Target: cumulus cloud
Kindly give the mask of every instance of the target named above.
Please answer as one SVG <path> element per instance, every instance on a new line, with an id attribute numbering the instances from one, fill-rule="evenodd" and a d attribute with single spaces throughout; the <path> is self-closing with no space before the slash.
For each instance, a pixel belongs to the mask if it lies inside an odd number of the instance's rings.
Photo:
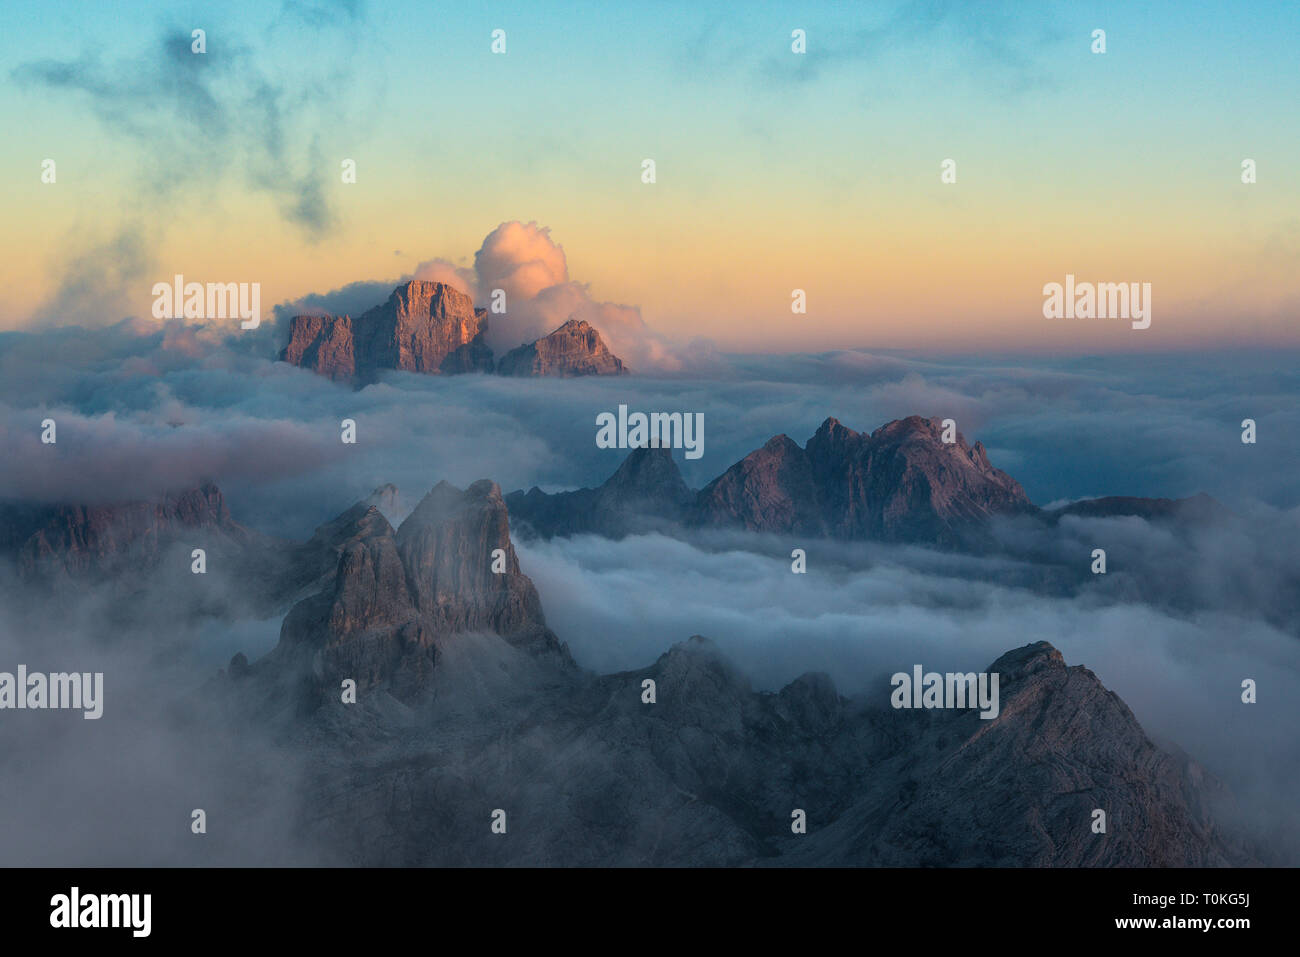
<path id="1" fill-rule="evenodd" d="M 533 222 L 510 221 L 500 224 L 485 239 L 474 260 L 480 299 L 486 300 L 496 288 L 505 291 L 508 309 L 506 316 L 491 316 L 489 340 L 497 354 L 545 335 L 572 317 L 588 322 L 600 332 L 607 345 L 635 371 L 677 372 L 685 368 L 680 349 L 656 334 L 645 324 L 638 307 L 596 300 L 590 294 L 587 286 L 570 278 L 564 249 L 550 237 L 550 229 Z"/>
<path id="2" fill-rule="evenodd" d="M 483 298 L 478 291 L 478 280 L 475 271 L 457 265 L 445 259 L 434 259 L 420 263 L 409 278 L 431 282 L 441 282 L 450 285 L 478 301 Z"/>
<path id="3" fill-rule="evenodd" d="M 544 290 L 568 280 L 567 262 L 563 249 L 550 238 L 550 230 L 533 222 L 526 224 L 517 221 L 503 222 L 487 236 L 475 257 L 475 267 L 482 289 L 503 288 L 511 299 L 531 300 Z"/>

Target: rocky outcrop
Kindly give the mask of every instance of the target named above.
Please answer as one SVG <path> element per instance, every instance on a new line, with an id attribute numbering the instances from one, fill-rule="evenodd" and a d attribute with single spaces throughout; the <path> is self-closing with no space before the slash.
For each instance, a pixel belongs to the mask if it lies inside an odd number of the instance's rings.
<path id="1" fill-rule="evenodd" d="M 298 315 L 290 320 L 290 339 L 280 356 L 280 360 L 309 369 L 336 380 L 351 380 L 357 373 L 357 360 L 352 318 L 348 316 Z"/>
<path id="2" fill-rule="evenodd" d="M 387 484 L 378 488 L 363 500 L 357 502 L 334 519 L 317 527 L 309 539 L 288 549 L 276 588 L 281 595 L 302 598 L 304 590 L 311 595 L 324 588 L 337 570 L 341 556 L 356 541 L 367 534 L 375 517 L 381 518 L 396 507 L 398 491 L 395 485 Z"/>
<path id="3" fill-rule="evenodd" d="M 591 533 L 614 537 L 649 530 L 683 520 L 689 513 L 695 493 L 686 486 L 668 448 L 639 448 L 632 451 L 612 476 L 602 486 L 548 495 L 535 486 L 527 492 L 517 491 L 505 497 L 510 513 L 517 526 L 526 533 L 546 537 Z"/>
<path id="4" fill-rule="evenodd" d="M 444 283 L 412 281 L 398 287 L 386 302 L 362 315 L 360 322 L 364 335 L 365 372 L 379 369 L 396 369 L 424 373 L 457 373 L 491 370 L 491 353 L 484 340 L 487 327 L 486 309 L 475 309 L 469 296 Z"/>
<path id="5" fill-rule="evenodd" d="M 382 369 L 396 369 L 428 374 L 449 374 L 492 370 L 492 353 L 486 342 L 487 310 L 474 308 L 472 298 L 446 283 L 411 281 L 397 287 L 387 301 L 355 319 L 345 316 L 296 316 L 290 322 L 290 339 L 279 358 L 338 380 L 372 381 Z"/>
<path id="6" fill-rule="evenodd" d="M 591 375 L 619 375 L 629 373 L 622 361 L 607 348 L 598 331 L 585 321 L 571 318 L 547 336 L 513 350 L 502 357 L 497 367 L 498 374 L 513 376 L 540 376 L 571 377 Z"/>

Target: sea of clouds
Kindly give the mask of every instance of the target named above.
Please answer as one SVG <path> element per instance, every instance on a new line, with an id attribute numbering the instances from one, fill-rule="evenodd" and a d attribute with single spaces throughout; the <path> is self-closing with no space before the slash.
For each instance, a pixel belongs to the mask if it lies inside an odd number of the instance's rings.
<path id="1" fill-rule="evenodd" d="M 774 689 L 806 670 L 826 671 L 844 694 L 884 694 L 886 674 L 920 663 L 938 670 L 982 670 L 1005 650 L 1047 639 L 1121 696 L 1156 740 L 1181 747 L 1227 781 L 1247 810 L 1246 823 L 1282 848 L 1298 846 L 1288 799 L 1300 782 L 1300 631 L 1293 604 L 1300 573 L 1300 518 L 1294 481 L 1300 409 L 1296 356 L 1272 354 L 972 358 L 843 352 L 797 356 L 705 354 L 698 365 L 615 378 L 521 380 L 482 375 L 437 378 L 392 372 L 359 391 L 276 361 L 269 338 L 185 325 L 128 323 L 0 334 L 0 497 L 6 501 L 87 503 L 146 499 L 211 478 L 224 490 L 236 521 L 271 535 L 300 539 L 384 482 L 398 485 L 406 509 L 439 481 L 496 480 L 506 492 L 535 485 L 554 490 L 597 484 L 615 470 L 625 453 L 595 447 L 596 415 L 625 403 L 632 410 L 703 412 L 706 454 L 697 462 L 676 458 L 689 484 L 698 488 L 778 432 L 803 443 L 829 414 L 862 431 L 907 414 L 950 417 L 1041 505 L 1112 494 L 1178 497 L 1207 491 L 1245 522 L 1184 539 L 1139 520 L 1067 521 L 1029 544 L 1058 563 L 1087 562 L 1091 546 L 1107 545 L 1115 573 L 1095 587 L 1055 592 L 1027 585 L 1033 569 L 1007 556 L 950 556 L 919 548 L 830 544 L 737 533 L 517 542 L 524 571 L 536 582 L 550 623 L 584 667 L 604 672 L 643 666 L 692 633 L 713 637 L 760 688 Z M 190 752 L 147 706 L 122 714 L 122 692 L 166 671 L 167 688 L 194 687 L 237 650 L 255 658 L 274 645 L 279 620 L 210 621 L 169 633 L 166 599 L 156 594 L 155 634 L 168 656 L 101 650 L 108 595 L 47 618 L 23 606 L 24 587 L 6 569 L 0 650 L 34 668 L 102 666 L 112 680 L 104 720 L 60 724 L 46 773 L 48 787 L 88 787 L 96 775 L 110 775 L 107 792 L 123 795 L 155 776 L 159 794 L 182 800 L 147 754 L 164 752 L 183 765 Z M 110 768 L 91 756 L 119 737 L 130 760 Z M 13 796 L 12 822 L 47 805 Z M 808 549 L 808 575 L 790 573 L 793 547 Z M 1240 703 L 1243 678 L 1259 683 L 1258 705 Z M 38 440 L 46 417 L 58 422 L 57 445 Z M 1240 422 L 1256 419 L 1259 442 L 1242 444 Z M 343 418 L 357 421 L 357 444 L 339 441 Z M 101 859 L 129 856 L 120 842 L 101 847 Z M 56 841 L 70 861 L 80 852 L 67 833 Z M 50 648 L 78 650 L 66 666 Z M 1135 575 L 1151 577 L 1147 588 L 1127 588 Z"/>

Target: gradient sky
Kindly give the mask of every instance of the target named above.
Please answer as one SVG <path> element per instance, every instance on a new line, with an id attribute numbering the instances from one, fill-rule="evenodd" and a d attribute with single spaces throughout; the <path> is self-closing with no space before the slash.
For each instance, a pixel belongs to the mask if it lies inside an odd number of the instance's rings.
<path id="1" fill-rule="evenodd" d="M 845 348 L 1086 352 L 1300 344 L 1300 3 L 1099 3 L 641 4 L 623 11 L 608 4 L 246 3 L 57 3 L 8 0 L 0 33 L 0 199 L 7 227 L 0 236 L 0 328 L 100 323 L 149 314 L 151 284 L 179 272 L 196 281 L 260 281 L 263 306 L 359 281 L 395 279 L 435 256 L 470 265 L 484 237 L 503 220 L 538 221 L 565 248 L 570 274 L 599 299 L 638 306 L 652 328 L 678 340 L 704 335 L 730 351 Z M 1124 320 L 1044 320 L 1041 288 L 1070 272 L 1083 280 L 1152 282 L 1153 327 L 1134 332 Z M 191 28 L 207 30 L 207 55 L 189 54 Z M 1258 184 L 1242 185 L 1239 169 L 1245 157 L 1258 162 Z M 809 314 L 791 315 L 790 291 L 807 290 Z M 341 159 L 357 160 L 358 183 L 340 183 Z M 507 55 L 489 52 L 493 28 L 507 30 Z M 808 54 L 790 53 L 792 29 L 807 30 Z M 940 161 L 957 160 L 957 184 L 940 183 Z M 656 159 L 658 183 L 640 182 L 641 160 Z M 57 184 L 40 183 L 42 159 L 57 161 Z M 1090 53 L 1092 29 L 1107 30 L 1107 53 Z"/>

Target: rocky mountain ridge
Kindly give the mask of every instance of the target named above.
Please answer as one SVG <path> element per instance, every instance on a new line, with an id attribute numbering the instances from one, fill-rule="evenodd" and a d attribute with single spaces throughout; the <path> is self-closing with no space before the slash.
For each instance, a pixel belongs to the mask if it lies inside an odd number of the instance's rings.
<path id="1" fill-rule="evenodd" d="M 199 486 L 164 496 L 161 500 L 92 505 L 56 504 L 50 505 L 0 504 L 0 555 L 9 555 L 23 576 L 79 577 L 94 573 L 109 574 L 127 567 L 149 567 L 169 546 L 179 542 L 238 550 L 256 541 L 258 535 L 233 520 L 220 490 L 210 481 Z"/>
<path id="2" fill-rule="evenodd" d="M 625 374 L 629 370 L 609 351 L 598 332 L 586 322 L 572 318 L 548 335 L 511 351 L 497 364 L 486 341 L 488 310 L 474 307 L 472 298 L 449 284 L 414 280 L 399 285 L 387 300 L 354 319 L 349 316 L 299 315 L 290 320 L 288 341 L 278 358 L 336 380 L 363 385 L 375 380 L 382 370 L 403 370 L 424 374 L 497 373 L 514 376 L 571 376 Z"/>
<path id="3" fill-rule="evenodd" d="M 376 506 L 354 507 L 330 525 L 342 541 L 334 580 L 287 615 L 276 650 L 252 665 L 238 657 L 212 690 L 258 726 L 274 725 L 317 769 L 303 790 L 299 818 L 312 841 L 331 849 L 333 863 L 360 865 L 598 865 L 1224 866 L 1254 859 L 1215 823 L 1231 798 L 1202 768 L 1151 743 L 1127 707 L 1084 667 L 1069 667 L 1047 641 L 1012 650 L 987 667 L 1001 678 L 1000 711 L 991 721 L 970 710 L 894 710 L 884 675 L 876 692 L 847 700 L 825 674 L 806 674 L 775 693 L 757 692 L 711 641 L 697 636 L 674 646 L 647 668 L 603 676 L 583 671 L 545 625 L 538 594 L 517 563 L 498 487 L 482 480 L 464 491 L 439 483 L 395 533 Z M 507 841 L 490 832 L 487 821 L 499 809 L 508 816 Z M 349 677 L 357 682 L 357 703 L 344 703 L 338 691 Z M 1097 808 L 1107 813 L 1107 832 L 1092 830 Z M 806 834 L 790 828 L 796 810 L 808 820 Z"/>
<path id="4" fill-rule="evenodd" d="M 1085 668 L 1067 667 L 1058 651 L 1043 641 L 1009 652 L 987 667 L 1001 676 L 1000 714 L 988 722 L 969 710 L 895 711 L 884 675 L 873 693 L 846 699 L 826 674 L 804 674 L 776 692 L 758 691 L 712 642 L 698 636 L 675 645 L 646 668 L 600 676 L 581 669 L 546 623 L 541 597 L 512 546 L 508 509 L 496 484 L 482 479 L 463 490 L 439 482 L 395 529 L 384 513 L 397 490 L 382 486 L 285 553 L 294 572 L 277 580 L 302 592 L 283 619 L 276 648 L 253 663 L 239 654 L 194 704 L 245 735 L 273 732 L 308 771 L 294 789 L 297 836 L 334 862 L 347 864 L 1129 866 L 1214 866 L 1254 861 L 1218 824 L 1230 798 L 1201 767 L 1152 743 L 1127 707 Z M 138 505 L 82 523 L 89 531 L 60 538 L 42 524 L 36 543 L 67 542 L 60 564 L 77 568 L 81 556 L 104 555 L 108 572 L 174 527 L 185 540 L 209 525 L 239 536 L 219 491 L 209 485 L 149 508 Z M 693 507 L 665 449 L 635 450 L 604 492 L 620 503 L 665 493 L 662 504 Z M 508 841 L 487 827 L 495 808 L 509 815 Z M 1106 833 L 1091 830 L 1095 809 L 1107 811 Z M 794 811 L 806 814 L 807 834 L 790 829 Z M 355 703 L 345 703 L 340 690 L 355 681 Z M 233 790 L 257 801 L 253 786 Z"/>
<path id="5" fill-rule="evenodd" d="M 990 547 L 989 526 L 994 518 L 1023 518 L 1052 524 L 1067 516 L 1094 517 L 1136 516 L 1156 521 L 1196 521 L 1227 512 L 1207 496 L 1178 500 L 1119 497 L 1081 501 L 1048 511 L 1035 506 L 1015 479 L 993 466 L 982 443 L 969 444 L 960 431 L 946 444 L 940 419 L 908 416 L 867 433 L 856 432 L 829 416 L 802 448 L 785 434 L 777 435 L 696 492 L 687 487 L 669 449 L 633 449 L 611 478 L 598 487 L 548 494 L 537 488 L 509 493 L 506 500 L 517 525 L 531 535 L 549 538 L 588 532 L 616 538 L 633 532 L 669 527 L 730 528 L 811 538 L 920 544 L 941 548 L 982 550 Z"/>

